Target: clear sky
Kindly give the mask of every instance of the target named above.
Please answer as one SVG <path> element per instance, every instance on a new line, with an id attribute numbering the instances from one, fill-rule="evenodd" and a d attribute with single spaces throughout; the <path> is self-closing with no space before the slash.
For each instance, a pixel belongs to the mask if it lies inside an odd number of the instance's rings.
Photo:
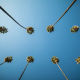
<path id="1" fill-rule="evenodd" d="M 4 27 L 8 28 L 8 32 L 4 34 L 0 34 L 0 63 L 2 63 L 3 62 L 5 57 L 10 56 L 14 57 L 13 58 L 13 61 L 10 63 L 5 63 L 2 65 L 0 65 L 0 80 L 18 80 L 24 69 L 27 64 L 26 59 L 29 56 L 33 56 L 34 58 L 34 62 L 29 64 L 26 69 L 21 79 L 22 80 L 67 80 L 59 69 L 57 65 L 52 63 L 51 60 L 52 57 L 55 56 L 59 58 L 59 65 L 69 80 L 80 80 L 80 65 L 74 60 L 80 56 L 80 29 L 79 31 L 75 33 L 71 33 L 69 29 L 73 27 L 72 26 L 76 25 L 80 27 L 80 0 L 77 0 L 74 4 L 69 10 L 60 20 L 54 27 L 54 32 L 50 33 L 47 32 L 46 27 L 50 25 L 53 25 L 64 12 L 69 6 L 73 1 L 74 0 L 0 0 L 0 6 L 1 6 L 18 22 L 23 26 L 27 28 L 28 27 L 32 26 L 34 29 L 35 30 L 33 34 L 29 35 L 24 28 L 21 27 L 17 24 L 1 10 L 0 11 L 0 26 L 6 26 Z"/>

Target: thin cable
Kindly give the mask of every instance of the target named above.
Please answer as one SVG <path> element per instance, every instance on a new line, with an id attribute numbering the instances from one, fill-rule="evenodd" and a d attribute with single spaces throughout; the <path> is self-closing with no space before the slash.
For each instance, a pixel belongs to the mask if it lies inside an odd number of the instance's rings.
<path id="1" fill-rule="evenodd" d="M 53 27 L 63 16 L 70 8 L 75 2 L 77 0 L 74 0 L 66 10 L 61 16 L 54 24 Z"/>
<path id="2" fill-rule="evenodd" d="M 28 29 L 26 28 L 21 25 L 10 15 L 0 6 L 0 9 L 5 13 L 14 21 L 20 26 L 25 29 Z"/>

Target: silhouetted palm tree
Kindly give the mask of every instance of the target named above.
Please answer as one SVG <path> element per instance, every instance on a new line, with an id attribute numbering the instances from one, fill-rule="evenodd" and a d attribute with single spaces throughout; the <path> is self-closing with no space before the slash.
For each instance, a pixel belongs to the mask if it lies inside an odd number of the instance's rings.
<path id="1" fill-rule="evenodd" d="M 12 16 L 8 13 L 0 6 L 0 9 L 5 13 L 14 21 L 20 26 L 25 29 L 29 31 L 26 33 L 32 34 L 34 32 L 33 28 L 31 29 L 30 30 L 24 27 L 17 22 Z M 29 28 L 29 27 L 28 26 L 28 28 Z"/>
<path id="2" fill-rule="evenodd" d="M 54 55 L 52 59 L 51 57 L 51 61 L 55 64 L 57 64 L 57 65 L 63 74 L 67 80 L 68 80 L 68 79 L 62 70 L 59 65 L 58 66 L 59 59 L 56 57 Z"/>
<path id="3" fill-rule="evenodd" d="M 46 30 L 51 33 L 53 30 L 54 32 L 54 27 L 51 25 L 49 25 Z"/>
<path id="4" fill-rule="evenodd" d="M 78 59 L 75 59 L 78 65 L 79 63 L 80 65 L 80 57 L 76 58 Z"/>
<path id="5" fill-rule="evenodd" d="M 26 62 L 28 62 L 26 66 L 21 75 L 19 79 L 20 80 L 25 70 L 28 65 L 29 62 L 30 63 L 34 61 L 34 58 L 32 56 L 28 56 L 26 60 L 28 61 Z"/>
<path id="6" fill-rule="evenodd" d="M 3 26 L 4 27 L 0 26 L 0 33 L 4 33 L 3 34 L 8 32 L 6 28 Z"/>
<path id="7" fill-rule="evenodd" d="M 70 29 L 72 33 L 77 32 L 78 31 L 80 27 L 79 27 L 75 25 L 76 26 L 74 26 L 71 28 Z"/>
<path id="8" fill-rule="evenodd" d="M 54 27 L 54 26 L 63 16 L 70 8 L 75 2 L 77 0 L 74 0 L 66 10 L 61 16 L 52 26 Z M 47 31 L 50 32 L 51 34 L 52 30 L 51 33 L 49 29 L 48 30 L 49 27 L 47 27 Z"/>
<path id="9" fill-rule="evenodd" d="M 31 34 L 35 32 L 34 31 L 33 29 L 35 28 L 29 27 L 26 29 L 27 33 Z"/>
<path id="10" fill-rule="evenodd" d="M 13 61 L 12 56 L 9 57 L 6 57 L 4 60 L 4 62 L 0 64 L 1 65 L 6 62 L 10 63 L 9 62 L 11 63 L 12 59 Z"/>

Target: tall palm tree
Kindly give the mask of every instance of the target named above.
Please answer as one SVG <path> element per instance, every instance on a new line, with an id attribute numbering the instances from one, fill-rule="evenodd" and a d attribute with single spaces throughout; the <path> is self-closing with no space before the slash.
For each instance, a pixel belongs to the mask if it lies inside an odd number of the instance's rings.
<path id="1" fill-rule="evenodd" d="M 76 26 L 74 26 L 71 28 L 70 29 L 72 33 L 77 32 L 78 31 L 80 27 L 79 27 L 75 25 Z"/>
<path id="2" fill-rule="evenodd" d="M 52 59 L 51 57 L 51 61 L 55 64 L 57 64 L 57 65 L 63 74 L 67 80 L 68 80 L 68 79 L 62 70 L 59 65 L 58 66 L 59 59 L 56 57 L 54 55 Z"/>
<path id="3" fill-rule="evenodd" d="M 24 72 L 28 65 L 29 62 L 30 63 L 34 61 L 34 58 L 32 56 L 28 56 L 26 60 L 28 61 L 26 62 L 28 62 L 26 66 L 21 75 L 19 79 L 20 80 Z"/>
<path id="4" fill-rule="evenodd" d="M 80 57 L 76 58 L 78 59 L 75 59 L 78 65 L 79 63 L 80 65 Z"/>
<path id="5" fill-rule="evenodd" d="M 12 59 L 13 60 L 11 55 L 9 58 L 9 56 L 5 58 L 3 63 L 0 64 L 1 65 L 6 62 L 10 63 L 9 62 L 11 63 Z"/>
<path id="6" fill-rule="evenodd" d="M 66 10 L 56 22 L 52 25 L 53 27 L 51 28 L 54 28 L 54 26 L 63 16 L 70 8 L 75 2 L 77 0 L 74 0 Z M 52 31 L 49 29 L 48 29 L 50 26 L 47 27 L 47 31 L 51 33 Z"/>
<path id="7" fill-rule="evenodd" d="M 24 27 L 17 22 L 13 17 L 0 6 L 0 9 L 5 13 L 14 21 L 20 26 L 25 29 L 29 31 L 27 33 L 31 34 L 35 31 L 32 29 L 35 29 L 31 27 L 31 29 L 30 30 Z M 29 28 L 29 27 L 28 26 L 28 28 Z"/>
<path id="8" fill-rule="evenodd" d="M 3 34 L 8 32 L 6 28 L 3 26 L 4 27 L 0 26 L 0 33 L 4 33 Z"/>

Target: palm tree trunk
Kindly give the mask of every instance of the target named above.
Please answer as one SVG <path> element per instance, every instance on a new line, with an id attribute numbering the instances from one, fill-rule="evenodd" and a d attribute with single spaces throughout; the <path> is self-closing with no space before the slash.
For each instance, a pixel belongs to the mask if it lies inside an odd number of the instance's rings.
<path id="1" fill-rule="evenodd" d="M 0 64 L 1 65 L 4 63 L 6 62 L 4 62 Z"/>
<path id="2" fill-rule="evenodd" d="M 28 62 L 26 66 L 19 79 L 20 80 L 25 70 L 28 65 Z"/>
<path id="3" fill-rule="evenodd" d="M 68 79 L 62 70 L 59 66 L 58 63 L 56 63 L 59 68 L 67 80 L 68 80 Z"/>
<path id="4" fill-rule="evenodd" d="M 66 10 L 61 16 L 54 24 L 53 27 L 63 16 L 70 8 L 75 2 L 77 0 L 74 0 Z"/>
<path id="5" fill-rule="evenodd" d="M 0 9 L 5 13 L 14 21 L 20 26 L 25 29 L 26 29 L 26 28 L 22 26 L 10 15 L 0 6 Z"/>

